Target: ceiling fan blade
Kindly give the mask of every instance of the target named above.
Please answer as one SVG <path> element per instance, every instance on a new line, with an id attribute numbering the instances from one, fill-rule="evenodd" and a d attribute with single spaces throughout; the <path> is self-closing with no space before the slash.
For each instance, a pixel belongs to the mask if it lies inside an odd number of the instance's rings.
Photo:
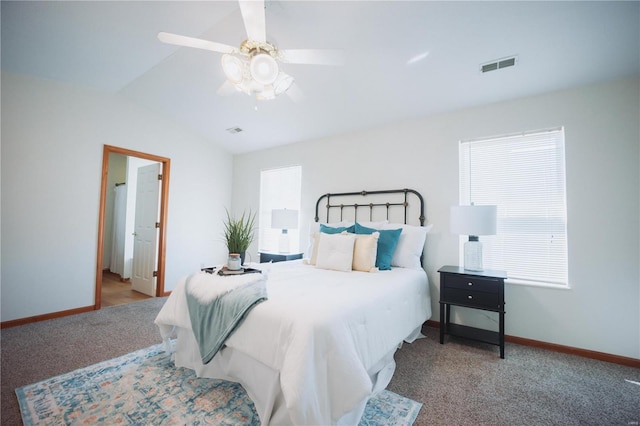
<path id="1" fill-rule="evenodd" d="M 195 48 L 224 53 L 237 53 L 238 49 L 232 46 L 220 43 L 205 40 L 191 37 L 163 32 L 158 33 L 158 38 L 161 42 L 175 45 Z"/>
<path id="2" fill-rule="evenodd" d="M 286 63 L 301 64 L 330 65 L 337 66 L 344 65 L 344 51 L 341 49 L 286 49 L 278 51 L 281 53 L 281 60 Z"/>
<path id="3" fill-rule="evenodd" d="M 239 0 L 241 12 L 248 38 L 250 40 L 261 42 L 266 42 L 266 26 L 265 17 L 264 0 Z"/>

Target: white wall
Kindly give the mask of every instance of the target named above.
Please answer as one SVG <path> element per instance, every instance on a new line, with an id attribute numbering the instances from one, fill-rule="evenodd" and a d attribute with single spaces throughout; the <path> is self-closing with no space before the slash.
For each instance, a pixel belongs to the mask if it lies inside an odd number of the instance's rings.
<path id="1" fill-rule="evenodd" d="M 449 207 L 458 202 L 458 140 L 561 126 L 565 126 L 569 248 L 569 275 L 571 290 L 566 290 L 506 285 L 506 334 L 640 359 L 640 276 L 639 272 L 640 246 L 640 149 L 640 84 L 637 78 L 619 81 L 479 107 L 401 123 L 397 125 L 241 155 L 234 157 L 233 184 L 235 209 L 258 206 L 260 169 L 296 164 L 303 166 L 301 228 L 306 230 L 313 217 L 316 198 L 326 192 L 410 188 L 420 191 L 425 196 L 427 221 L 435 225 L 428 237 L 425 265 L 430 281 L 433 313 L 432 319 L 438 320 L 439 280 L 437 269 L 444 264 L 458 264 L 458 237 L 449 233 Z M 462 321 L 495 329 L 497 317 L 461 310 L 457 312 Z"/>
<path id="2" fill-rule="evenodd" d="M 1 193 L 2 213 L 1 246 L 1 320 L 5 321 L 94 305 L 99 203 L 103 146 L 106 144 L 171 158 L 168 217 L 165 290 L 171 290 L 180 278 L 200 268 L 200 264 L 219 263 L 226 259 L 226 250 L 220 238 L 224 209 L 231 201 L 232 156 L 212 143 L 172 123 L 168 117 L 160 117 L 134 105 L 119 96 L 87 90 L 69 85 L 2 72 L 2 122 Z"/>

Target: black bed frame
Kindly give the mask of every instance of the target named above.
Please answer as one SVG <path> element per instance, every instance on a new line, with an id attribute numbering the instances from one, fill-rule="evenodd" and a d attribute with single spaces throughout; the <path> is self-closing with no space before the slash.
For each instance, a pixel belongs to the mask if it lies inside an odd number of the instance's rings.
<path id="1" fill-rule="evenodd" d="M 373 214 L 374 208 L 386 208 L 386 220 L 390 219 L 389 211 L 393 207 L 400 207 L 404 208 L 404 224 L 407 224 L 407 218 L 410 196 L 414 196 L 420 202 L 419 210 L 420 214 L 418 218 L 421 226 L 424 226 L 425 221 L 424 208 L 424 199 L 420 193 L 412 189 L 400 189 L 398 190 L 388 190 L 368 191 L 337 193 L 328 193 L 320 196 L 316 203 L 315 214 L 315 222 L 319 222 L 319 212 L 321 201 L 326 198 L 326 219 L 328 220 L 331 209 L 339 209 L 340 215 L 340 221 L 342 221 L 345 208 L 353 208 L 354 214 L 353 218 L 357 218 L 358 209 L 363 208 L 369 208 L 369 220 L 373 220 Z M 337 203 L 333 200 L 339 199 L 352 198 L 359 196 L 364 197 L 372 195 L 378 195 L 381 194 L 389 194 L 391 197 L 394 194 L 403 194 L 403 201 L 386 202 L 354 203 L 349 204 Z"/>

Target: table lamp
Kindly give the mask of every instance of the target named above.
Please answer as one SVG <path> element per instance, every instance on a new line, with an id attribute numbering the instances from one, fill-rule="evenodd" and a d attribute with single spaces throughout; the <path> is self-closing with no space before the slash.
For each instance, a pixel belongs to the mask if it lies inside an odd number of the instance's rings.
<path id="1" fill-rule="evenodd" d="M 452 234 L 468 235 L 469 239 L 464 245 L 464 269 L 472 271 L 483 271 L 483 263 L 482 244 L 479 240 L 479 235 L 495 235 L 497 227 L 497 206 L 493 205 L 485 205 L 479 206 L 473 204 L 469 206 L 451 206 L 450 215 L 450 229 Z"/>
<path id="2" fill-rule="evenodd" d="M 272 209 L 271 227 L 275 229 L 281 229 L 282 231 L 279 240 L 279 253 L 289 253 L 289 244 L 288 229 L 297 229 L 298 225 L 298 210 L 280 209 Z"/>

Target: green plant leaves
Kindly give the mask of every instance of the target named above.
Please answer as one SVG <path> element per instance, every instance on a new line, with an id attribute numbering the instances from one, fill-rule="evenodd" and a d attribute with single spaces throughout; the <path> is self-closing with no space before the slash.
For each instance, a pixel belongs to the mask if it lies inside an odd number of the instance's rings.
<path id="1" fill-rule="evenodd" d="M 254 229 L 256 213 L 252 213 L 250 209 L 247 215 L 246 211 L 237 219 L 233 218 L 226 209 L 227 219 L 224 223 L 224 236 L 229 253 L 245 253 L 254 238 Z"/>

